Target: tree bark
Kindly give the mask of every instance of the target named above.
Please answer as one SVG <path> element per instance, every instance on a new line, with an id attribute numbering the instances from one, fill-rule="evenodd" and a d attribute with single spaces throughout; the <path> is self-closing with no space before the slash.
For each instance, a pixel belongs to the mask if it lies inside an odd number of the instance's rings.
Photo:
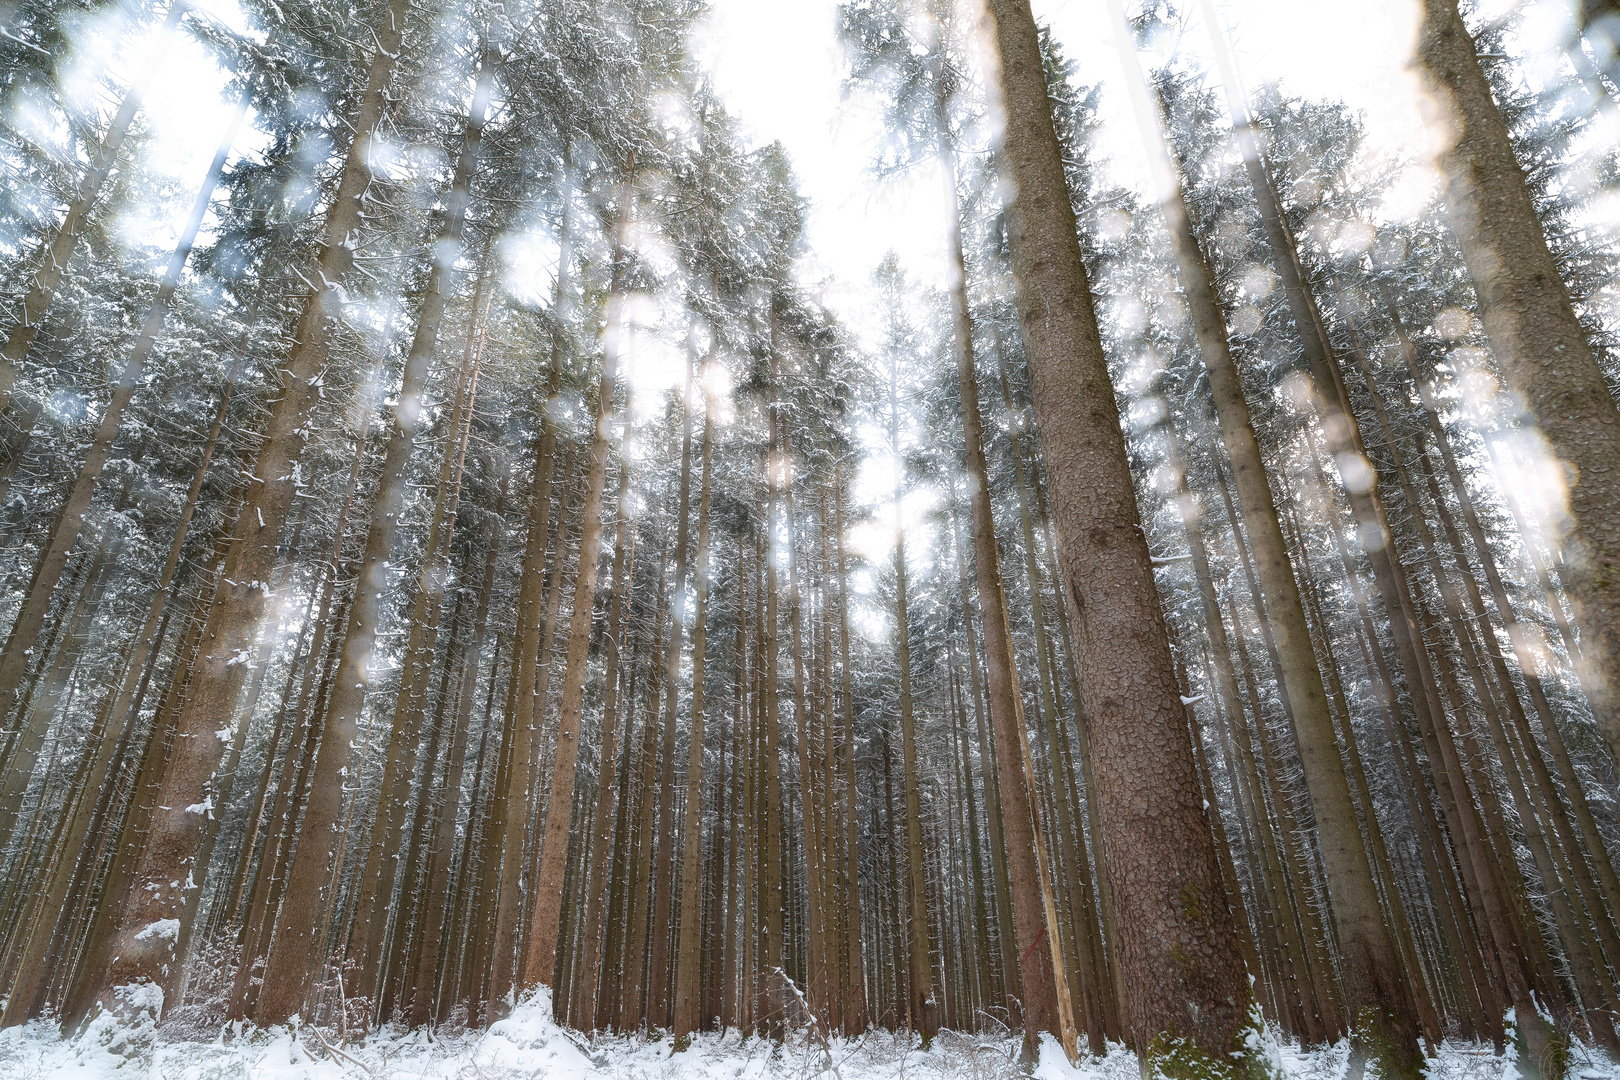
<path id="1" fill-rule="evenodd" d="M 1118 410 L 1101 345 L 1043 72 L 1036 28 L 1027 0 L 991 0 L 1001 96 L 1007 116 L 1001 162 L 1014 188 L 1008 217 L 1013 272 L 1067 593 L 1071 600 L 1083 710 L 1090 723 L 1108 862 L 1131 1027 L 1138 1050 L 1150 1062 L 1183 1039 L 1182 1049 L 1221 1061 L 1244 1046 L 1252 1005 L 1234 925 L 1221 897 L 1223 890 L 1145 540 L 1135 502 Z"/>
<path id="2" fill-rule="evenodd" d="M 1037 801 L 1039 788 L 1035 780 L 1006 609 L 984 451 L 958 211 L 953 157 L 944 153 L 939 157 L 950 208 L 947 232 L 951 274 L 950 295 L 959 390 L 961 400 L 977 585 L 987 664 L 989 709 L 996 743 L 1013 919 L 1019 952 L 1026 1054 L 1034 1054 L 1042 1030 L 1058 1035 L 1071 1060 L 1077 1055 L 1075 1023 L 1067 982 L 1060 926 Z M 1044 939 L 1048 948 L 1038 953 L 1035 946 Z"/>
<path id="3" fill-rule="evenodd" d="M 1289 711 L 1324 864 L 1341 957 L 1344 1000 L 1358 1055 L 1371 1053 L 1391 1075 L 1414 1080 L 1422 1068 L 1417 1020 L 1399 953 L 1388 931 L 1337 742 L 1323 680 L 1240 376 L 1227 340 L 1226 324 L 1208 259 L 1193 229 L 1176 162 L 1165 136 L 1118 0 L 1111 0 L 1115 32 L 1146 148 L 1158 180 L 1161 212 L 1165 217 L 1242 508 L 1280 668 L 1280 681 L 1291 706 Z"/>

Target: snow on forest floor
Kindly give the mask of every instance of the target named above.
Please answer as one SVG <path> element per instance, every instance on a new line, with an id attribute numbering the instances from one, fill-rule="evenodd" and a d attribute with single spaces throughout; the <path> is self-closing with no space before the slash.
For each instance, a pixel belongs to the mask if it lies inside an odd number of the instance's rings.
<path id="1" fill-rule="evenodd" d="M 75 1039 L 62 1039 L 53 1025 L 44 1021 L 0 1032 L 0 1077 L 4 1080 L 436 1080 L 817 1080 L 928 1080 L 935 1077 L 994 1080 L 1031 1074 L 1036 1080 L 1139 1080 L 1136 1058 L 1121 1047 L 1070 1067 L 1056 1043 L 1048 1040 L 1033 1074 L 1021 1072 L 1015 1040 L 943 1032 L 926 1052 L 913 1040 L 879 1031 L 858 1040 L 834 1040 L 828 1048 L 801 1033 L 778 1048 L 763 1040 L 702 1035 L 685 1053 L 673 1054 L 670 1039 L 600 1038 L 593 1043 L 552 1023 L 548 1003 L 529 1002 L 487 1031 L 429 1038 L 424 1032 L 386 1031 L 361 1045 L 330 1052 L 311 1032 L 301 1037 L 287 1028 L 220 1036 L 211 1041 L 183 1041 L 160 1035 L 140 1041 L 99 1021 Z M 1487 1046 L 1449 1042 L 1430 1064 L 1430 1080 L 1514 1080 L 1517 1072 Z M 1341 1046 L 1306 1053 L 1287 1045 L 1280 1047 L 1285 1074 L 1292 1080 L 1343 1080 L 1347 1051 Z M 1577 1051 L 1568 1080 L 1620 1080 L 1620 1069 L 1602 1057 Z"/>

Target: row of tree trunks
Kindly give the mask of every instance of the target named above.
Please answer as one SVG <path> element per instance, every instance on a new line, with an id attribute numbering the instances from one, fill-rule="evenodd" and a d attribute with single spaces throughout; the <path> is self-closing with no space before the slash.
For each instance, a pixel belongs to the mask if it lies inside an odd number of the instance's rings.
<path id="1" fill-rule="evenodd" d="M 416 330 L 405 362 L 353 598 L 348 607 L 335 681 L 327 699 L 323 727 L 312 772 L 312 786 L 284 893 L 283 908 L 288 917 L 278 920 L 256 1009 L 259 1019 L 275 1021 L 302 1011 L 312 979 L 322 970 L 323 925 L 307 918 L 310 911 L 324 910 L 323 894 L 334 877 L 333 848 L 346 834 L 337 829 L 344 809 L 343 780 L 373 675 L 372 657 L 400 515 L 405 503 L 406 474 L 415 444 L 425 390 L 447 304 L 454 289 L 454 276 L 482 131 L 488 111 L 493 75 L 486 55 L 465 126 L 462 150 L 446 200 L 446 216 L 433 245 L 434 259 L 428 287 L 418 311 Z"/>
<path id="2" fill-rule="evenodd" d="M 503 759 L 493 805 L 501 809 L 495 838 L 500 857 L 487 850 L 484 857 L 499 868 L 491 872 L 495 889 L 488 1001 L 499 1012 L 515 986 L 524 904 L 521 879 L 530 814 L 530 765 L 539 704 L 536 667 L 540 660 L 545 559 L 552 516 L 552 489 L 557 437 L 554 413 L 561 387 L 566 348 L 561 327 L 555 327 L 545 403 L 536 450 L 525 551 L 522 562 L 517 628 L 512 667 L 513 708 L 508 724 L 509 736 L 502 739 Z M 568 294 L 567 276 L 571 265 L 571 206 L 565 199 L 560 234 L 562 242 L 555 296 L 559 308 Z"/>
<path id="3" fill-rule="evenodd" d="M 534 899 L 524 960 L 518 972 L 520 989 L 554 985 L 562 900 L 580 734 L 584 716 L 584 698 L 598 570 L 600 538 L 610 444 L 609 418 L 614 409 L 621 349 L 629 348 L 621 336 L 629 333 L 622 310 L 628 229 L 634 188 L 635 168 L 633 160 L 622 188 L 605 345 L 592 420 L 587 481 L 583 505 L 570 630 L 549 790 L 549 808 L 539 840 L 539 861 L 532 889 Z M 559 544 L 559 560 L 565 549 Z"/>
<path id="4" fill-rule="evenodd" d="M 139 385 L 145 366 L 169 311 L 203 219 L 217 187 L 249 100 L 243 95 L 214 156 L 156 294 L 148 308 L 134 346 L 48 537 L 0 657 L 0 708 L 9 706 L 27 669 L 29 658 L 48 612 L 54 592 L 78 538 L 98 482 L 119 431 L 123 414 Z M 25 330 L 26 320 L 13 330 L 13 341 Z M 6 763 L 14 771 L 15 760 Z"/>
<path id="5" fill-rule="evenodd" d="M 1344 1005 L 1360 1056 L 1371 1051 L 1392 1076 L 1414 1078 L 1423 1068 L 1416 1019 L 1400 957 L 1387 928 L 1337 742 L 1324 683 L 1240 377 L 1226 337 L 1226 322 L 1209 262 L 1195 234 L 1182 192 L 1178 167 L 1168 146 L 1119 3 L 1111 3 L 1122 60 L 1160 189 L 1160 208 L 1169 230 L 1224 443 L 1227 450 L 1264 599 L 1264 622 L 1273 636 L 1278 671 L 1316 825 L 1317 846 L 1324 863 L 1342 963 Z"/>
<path id="6" fill-rule="evenodd" d="M 228 743 L 215 735 L 221 716 L 231 715 L 261 619 L 283 528 L 299 482 L 297 463 L 307 438 L 307 418 L 318 399 L 317 379 L 326 356 L 341 282 L 354 259 L 349 240 L 363 229 L 362 197 L 370 181 L 369 142 L 382 116 L 402 45 L 406 9 L 395 2 L 375 32 L 378 42 L 359 109 L 352 123 L 354 136 L 325 225 L 316 279 L 321 282 L 306 301 L 291 353 L 281 369 L 283 387 L 272 408 L 251 473 L 252 478 L 211 604 L 184 706 L 174 725 L 177 737 L 163 769 L 156 806 L 118 921 L 117 938 L 100 977 L 99 999 L 103 1006 L 131 1013 L 158 1013 L 164 1003 L 142 987 L 163 986 L 179 975 L 181 920 L 188 896 L 178 885 L 207 870 L 197 859 L 207 837 L 214 802 L 211 783 Z"/>

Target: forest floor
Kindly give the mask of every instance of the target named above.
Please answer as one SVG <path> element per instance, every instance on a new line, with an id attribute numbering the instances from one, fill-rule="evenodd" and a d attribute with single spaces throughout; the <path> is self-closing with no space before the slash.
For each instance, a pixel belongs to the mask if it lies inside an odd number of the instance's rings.
<path id="1" fill-rule="evenodd" d="M 43 1021 L 0 1032 L 0 1076 L 7 1080 L 607 1080 L 930 1080 L 935 1077 L 993 1080 L 1029 1075 L 1036 1080 L 1139 1080 L 1137 1058 L 1120 1046 L 1071 1067 L 1055 1042 L 1048 1040 L 1031 1074 L 1019 1068 L 1016 1040 L 942 1032 L 927 1051 L 905 1036 L 875 1031 L 863 1039 L 823 1043 L 801 1031 L 776 1048 L 765 1040 L 709 1035 L 698 1037 L 687 1051 L 673 1055 L 671 1041 L 613 1037 L 590 1041 L 551 1022 L 549 1006 L 532 1001 L 486 1031 L 449 1036 L 387 1030 L 359 1046 L 329 1047 L 312 1033 L 279 1028 L 243 1035 L 228 1031 L 211 1040 L 175 1038 L 171 1029 L 140 1035 L 97 1021 L 76 1038 L 62 1039 L 53 1024 Z M 1510 1059 L 1493 1056 L 1488 1046 L 1451 1042 L 1430 1062 L 1430 1080 L 1518 1080 Z M 1288 1080 L 1342 1080 L 1346 1070 L 1345 1046 L 1307 1052 L 1286 1044 L 1279 1047 Z M 1620 1080 L 1620 1068 L 1600 1056 L 1578 1051 L 1567 1080 Z"/>

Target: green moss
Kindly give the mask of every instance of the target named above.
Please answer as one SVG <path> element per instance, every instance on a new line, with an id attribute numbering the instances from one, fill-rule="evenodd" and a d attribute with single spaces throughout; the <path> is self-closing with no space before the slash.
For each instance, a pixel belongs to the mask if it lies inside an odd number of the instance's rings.
<path id="1" fill-rule="evenodd" d="M 1516 1019 L 1509 1026 L 1508 1035 L 1516 1050 L 1518 1073 L 1529 1080 L 1563 1080 L 1568 1074 L 1572 1061 L 1572 1038 L 1566 1025 L 1553 1022 L 1542 1017 L 1545 1034 L 1545 1043 L 1540 1054 L 1532 1054 L 1522 1026 Z"/>
<path id="2" fill-rule="evenodd" d="M 1150 1080 L 1281 1080 L 1278 1064 L 1257 1009 L 1251 1009 L 1249 1021 L 1233 1038 L 1231 1050 L 1224 1054 L 1213 1053 L 1189 1039 L 1162 1033 L 1150 1042 L 1143 1057 L 1143 1076 Z"/>
<path id="3" fill-rule="evenodd" d="M 1198 890 L 1195 885 L 1189 883 L 1183 886 L 1180 896 L 1185 920 L 1190 924 L 1200 924 L 1203 920 Z"/>
<path id="4" fill-rule="evenodd" d="M 1568 1074 L 1573 1063 L 1573 1051 L 1572 1038 L 1568 1028 L 1563 1025 L 1553 1025 L 1541 1065 L 1542 1076 L 1548 1080 L 1563 1080 Z"/>
<path id="5" fill-rule="evenodd" d="M 1372 1005 L 1364 1005 L 1357 1012 L 1350 1036 L 1353 1053 L 1361 1053 L 1370 1069 L 1371 1075 L 1389 1080 L 1416 1080 L 1423 1075 L 1424 1066 L 1421 1056 L 1410 1061 L 1403 1052 L 1400 1041 L 1392 1032 L 1385 1016 Z"/>

